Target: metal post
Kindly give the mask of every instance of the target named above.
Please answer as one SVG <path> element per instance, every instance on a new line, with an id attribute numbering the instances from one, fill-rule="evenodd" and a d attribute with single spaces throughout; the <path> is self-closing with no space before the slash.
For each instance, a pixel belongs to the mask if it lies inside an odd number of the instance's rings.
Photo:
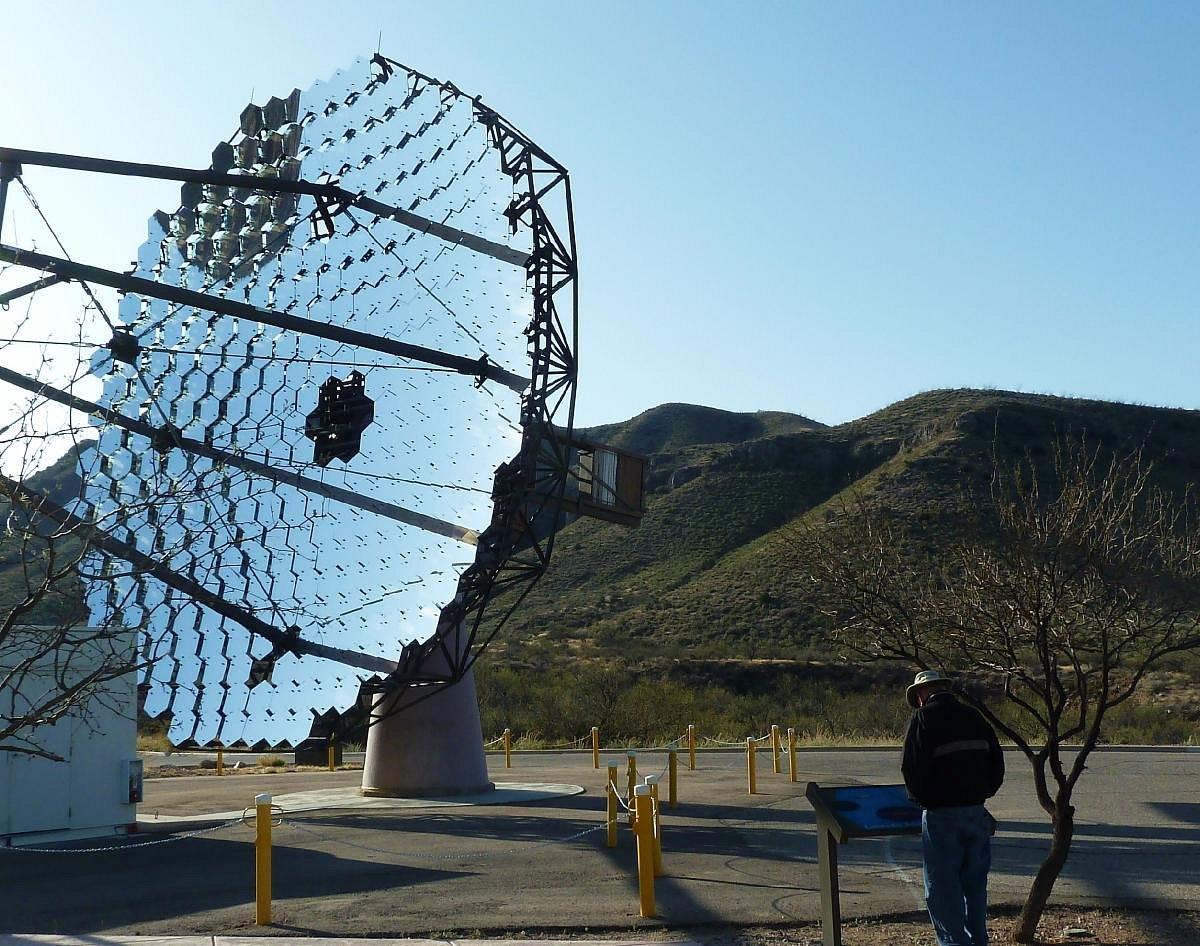
<path id="1" fill-rule="evenodd" d="M 637 843 L 637 861 L 639 886 L 640 916 L 645 917 L 653 917 L 655 913 L 653 833 L 653 803 L 648 785 L 637 785 L 634 790 L 634 820 Z"/>
<path id="2" fill-rule="evenodd" d="M 756 743 L 754 737 L 747 737 L 746 744 L 747 775 L 748 777 L 748 792 L 752 797 L 756 792 Z"/>
<path id="3" fill-rule="evenodd" d="M 653 866 L 655 876 L 661 876 L 663 872 L 661 834 L 661 810 L 659 794 L 658 776 L 652 775 L 645 777 L 644 784 L 649 785 L 653 811 Z"/>
<path id="4" fill-rule="evenodd" d="M 678 802 L 677 795 L 677 773 L 678 769 L 677 758 L 677 750 L 671 749 L 668 754 L 668 805 L 671 809 L 677 807 Z"/>
<path id="5" fill-rule="evenodd" d="M 592 747 L 593 769 L 599 769 L 600 743 L 598 727 L 591 727 Z"/>
<path id="6" fill-rule="evenodd" d="M 689 724 L 688 729 L 689 770 L 695 770 L 696 766 L 696 736 L 694 724 Z"/>
<path id="7" fill-rule="evenodd" d="M 789 763 L 789 780 L 792 782 L 797 782 L 796 754 L 796 732 L 794 728 L 789 728 L 787 732 Z"/>
<path id="8" fill-rule="evenodd" d="M 263 793 L 255 796 L 256 823 L 256 925 L 269 925 L 272 921 L 272 823 L 272 798 L 270 794 Z"/>
<path id="9" fill-rule="evenodd" d="M 817 823 L 818 867 L 820 894 L 822 933 L 822 946 L 842 946 L 841 927 L 840 898 L 838 878 L 837 841 L 822 823 Z"/>
<path id="10" fill-rule="evenodd" d="M 632 801 L 634 797 L 634 790 L 637 784 L 637 776 L 636 753 L 631 751 L 627 753 L 627 793 L 626 798 L 627 804 L 632 805 Z"/>
<path id="11" fill-rule="evenodd" d="M 503 735 L 503 743 L 505 758 L 505 768 L 512 768 L 512 742 L 511 729 L 505 728 Z"/>
<path id="12" fill-rule="evenodd" d="M 219 776 L 224 776 L 225 774 L 223 754 L 223 747 L 219 744 L 216 749 L 216 774 Z"/>
<path id="13" fill-rule="evenodd" d="M 329 739 L 327 746 L 327 761 L 328 769 L 331 773 L 336 770 L 335 759 L 335 745 L 332 739 Z"/>
<path id="14" fill-rule="evenodd" d="M 776 724 L 772 724 L 770 734 L 771 738 L 773 769 L 773 774 L 780 774 L 781 770 L 781 750 L 780 727 Z"/>
<path id="15" fill-rule="evenodd" d="M 618 798 L 615 780 L 618 772 L 618 764 L 614 761 L 609 761 L 607 768 L 608 773 L 606 789 L 607 803 L 607 846 L 611 848 L 617 846 L 618 834 Z"/>
<path id="16" fill-rule="evenodd" d="M 5 161 L 0 161 L 0 235 L 2 232 L 4 215 L 9 182 L 20 174 L 21 166 L 15 162 Z"/>

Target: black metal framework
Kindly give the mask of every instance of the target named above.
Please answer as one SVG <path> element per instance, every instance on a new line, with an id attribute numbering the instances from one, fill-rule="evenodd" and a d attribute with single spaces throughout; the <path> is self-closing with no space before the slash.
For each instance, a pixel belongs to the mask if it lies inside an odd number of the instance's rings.
<path id="1" fill-rule="evenodd" d="M 359 207 L 382 218 L 392 219 L 413 229 L 516 265 L 526 265 L 529 257 L 508 247 L 426 218 L 407 210 L 343 189 L 338 184 L 230 174 L 213 170 L 191 169 L 143 163 L 118 161 L 85 156 L 0 147 L 0 187 L 18 174 L 21 163 L 72 170 L 238 188 L 249 188 L 266 193 L 287 193 L 314 197 L 318 203 L 318 216 L 324 226 L 334 227 L 333 218 L 351 207 Z"/>
<path id="2" fill-rule="evenodd" d="M 286 330 L 323 338 L 448 369 L 483 381 L 492 380 L 518 392 L 524 391 L 529 383 L 526 379 L 483 358 L 473 359 L 292 315 L 247 304 L 197 291 L 162 285 L 151 280 L 131 276 L 49 255 L 0 244 L 0 261 L 29 267 L 51 273 L 44 283 L 70 280 L 103 285 L 125 292 L 164 300 L 179 306 L 189 306 L 220 314 L 257 321 Z"/>
<path id="3" fill-rule="evenodd" d="M 86 520 L 74 518 L 68 523 L 103 552 L 122 559 L 245 627 L 272 645 L 264 669 L 286 653 L 316 655 L 377 673 L 366 689 L 386 693 L 406 691 L 412 696 L 393 703 L 393 712 L 460 680 L 518 606 L 549 564 L 571 467 L 570 439 L 574 421 L 578 303 L 576 248 L 569 176 L 565 168 L 477 97 L 469 100 L 516 193 L 505 213 L 513 233 L 528 228 L 533 248 L 527 255 L 330 184 L 256 177 L 0 148 L 0 165 L 6 170 L 28 164 L 305 194 L 315 197 L 320 226 L 333 226 L 339 213 L 354 206 L 453 243 L 525 268 L 533 299 L 533 316 L 525 331 L 531 362 L 528 381 L 482 359 L 474 361 L 247 305 L 205 293 L 179 289 L 0 244 L 0 259 L 50 273 L 18 294 L 65 280 L 91 281 L 223 315 L 245 318 L 429 363 L 502 384 L 521 393 L 521 452 L 495 473 L 492 522 L 481 534 L 455 535 L 476 545 L 475 561 L 461 574 L 454 599 L 444 606 L 435 631 L 427 640 L 406 645 L 396 662 L 304 641 L 301 628 L 276 629 L 182 575 L 175 574 Z M 467 98 L 459 89 L 377 55 L 375 83 L 404 75 L 412 85 L 432 84 L 445 96 Z M 182 449 L 270 477 L 269 472 L 250 470 L 244 460 L 212 456 L 213 449 L 182 438 L 173 428 L 153 428 L 155 449 Z M 72 514 L 25 490 L 23 504 L 61 523 Z M 41 394 L 104 417 L 107 409 L 39 385 Z M 286 481 L 307 490 L 303 478 L 292 475 Z M 502 611 L 491 608 L 503 594 Z M 117 339 L 108 347 L 119 357 Z"/>
<path id="4" fill-rule="evenodd" d="M 534 315 L 526 330 L 532 363 L 532 382 L 522 404 L 522 448 L 516 459 L 497 470 L 493 492 L 494 508 L 491 525 L 479 535 L 477 558 L 460 577 L 457 597 L 443 609 L 437 632 L 429 641 L 412 643 L 403 650 L 397 671 L 366 689 L 387 693 L 402 685 L 417 685 L 418 690 L 369 717 L 368 723 L 378 722 L 462 678 L 522 601 L 549 564 L 570 473 L 577 361 L 573 346 L 578 327 L 578 276 L 570 179 L 564 167 L 478 98 L 474 99 L 476 120 L 486 126 L 491 144 L 499 153 L 502 171 L 513 180 L 516 195 L 505 212 L 513 233 L 526 226 L 532 234 L 532 250 L 525 268 L 532 285 Z M 449 94 L 462 94 L 451 84 L 437 82 L 389 59 L 383 64 L 404 70 L 421 81 L 433 82 Z M 504 610 L 498 617 L 489 613 L 489 606 L 505 594 Z M 553 201 L 561 201 L 560 218 L 550 211 Z M 351 717 L 344 724 L 352 728 L 362 720 Z"/>

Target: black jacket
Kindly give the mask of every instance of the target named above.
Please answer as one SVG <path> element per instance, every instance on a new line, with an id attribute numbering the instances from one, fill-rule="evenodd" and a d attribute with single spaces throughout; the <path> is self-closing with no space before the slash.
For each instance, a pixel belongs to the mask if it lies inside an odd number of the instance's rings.
<path id="1" fill-rule="evenodd" d="M 981 804 L 997 792 L 1003 780 L 1004 772 L 1003 755 L 993 729 L 976 709 L 961 702 L 950 691 L 935 693 L 912 717 L 905 738 L 902 771 L 909 796 L 924 807 L 933 808 Z"/>

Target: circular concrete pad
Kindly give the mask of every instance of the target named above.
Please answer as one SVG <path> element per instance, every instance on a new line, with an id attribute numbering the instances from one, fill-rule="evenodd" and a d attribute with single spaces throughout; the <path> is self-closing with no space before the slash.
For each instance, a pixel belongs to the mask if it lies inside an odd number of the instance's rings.
<path id="1" fill-rule="evenodd" d="M 490 805 L 520 805 L 552 798 L 583 794 L 584 788 L 576 784 L 543 782 L 497 783 L 493 791 L 442 797 L 405 798 L 363 795 L 360 789 L 352 786 L 309 790 L 276 795 L 271 801 L 282 809 L 284 814 L 328 810 L 366 810 L 436 808 Z M 243 811 L 237 810 L 183 815 L 155 814 L 139 814 L 138 822 L 145 824 L 158 824 L 192 822 L 216 822 L 233 820 L 242 817 Z"/>

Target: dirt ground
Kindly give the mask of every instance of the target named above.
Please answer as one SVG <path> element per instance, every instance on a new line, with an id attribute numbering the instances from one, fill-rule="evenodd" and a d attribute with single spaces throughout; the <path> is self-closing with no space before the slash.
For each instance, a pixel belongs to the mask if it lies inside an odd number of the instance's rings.
<path id="1" fill-rule="evenodd" d="M 1083 946 L 1194 946 L 1200 942 L 1200 913 L 1140 910 L 1050 908 L 1043 919 L 1037 942 L 1041 946 L 1076 944 Z M 703 946 L 821 946 L 821 930 L 818 924 L 790 924 L 785 926 L 705 927 L 677 931 L 659 930 L 638 931 L 638 940 L 668 943 L 686 938 Z M 934 946 L 935 942 L 928 920 L 923 916 L 847 921 L 843 924 L 843 946 Z M 525 935 L 532 939 L 601 939 L 629 940 L 630 930 L 590 931 L 574 929 L 529 931 Z M 1009 934 L 1016 921 L 1016 912 L 1009 910 L 999 913 L 988 926 L 993 946 L 1012 942 Z M 506 938 L 521 937 L 510 930 L 499 934 Z M 486 937 L 486 931 L 470 931 L 472 936 Z"/>
<path id="2" fill-rule="evenodd" d="M 1038 946 L 1073 944 L 1084 946 L 1194 946 L 1200 942 L 1200 913 L 1121 909 L 1083 909 L 1050 907 L 1039 929 Z M 637 930 L 636 939 L 640 942 L 676 943 L 686 940 L 706 946 L 821 946 L 821 931 L 818 924 L 790 924 L 778 926 L 710 926 L 673 930 L 668 928 Z M 843 946 L 935 946 L 932 930 L 924 915 L 844 922 Z M 498 938 L 536 941 L 606 940 L 627 941 L 632 937 L 629 929 L 610 930 L 573 928 L 518 931 L 454 930 L 430 932 L 432 937 L 486 939 L 491 934 Z M 989 926 L 992 946 L 1011 943 L 1009 934 L 1016 921 L 1015 911 L 999 911 Z"/>
<path id="3" fill-rule="evenodd" d="M 1080 944 L 1092 946 L 1194 946 L 1200 941 L 1200 914 L 1134 910 L 1089 910 L 1050 908 L 1039 927 L 1038 944 Z M 852 921 L 843 924 L 843 946 L 931 946 L 935 943 L 930 925 L 924 917 L 900 919 Z M 820 944 L 820 928 L 815 927 L 751 928 L 733 931 L 711 940 L 704 935 L 692 937 L 712 946 L 775 946 Z M 988 925 L 992 944 L 1011 943 L 1009 934 L 1016 921 L 1016 914 L 998 916 Z"/>

